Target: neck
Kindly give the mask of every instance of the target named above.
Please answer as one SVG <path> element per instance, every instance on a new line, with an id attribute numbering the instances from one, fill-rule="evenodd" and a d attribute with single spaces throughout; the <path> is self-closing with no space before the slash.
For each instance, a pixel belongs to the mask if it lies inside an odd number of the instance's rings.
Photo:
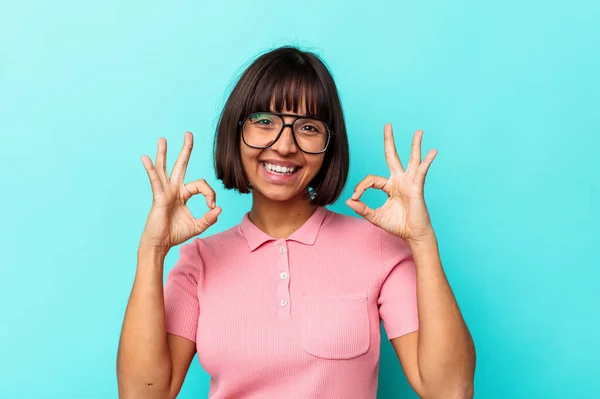
<path id="1" fill-rule="evenodd" d="M 288 237 L 295 231 L 303 225 L 311 216 L 317 207 L 302 195 L 286 201 L 274 201 L 267 198 L 254 190 L 252 194 L 253 198 L 252 207 L 249 213 L 249 218 L 257 227 L 270 236 L 277 239 Z"/>

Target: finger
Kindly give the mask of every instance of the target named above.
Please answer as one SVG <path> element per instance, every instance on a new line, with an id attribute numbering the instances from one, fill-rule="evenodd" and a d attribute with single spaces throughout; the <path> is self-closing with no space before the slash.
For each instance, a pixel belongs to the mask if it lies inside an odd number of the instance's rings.
<path id="1" fill-rule="evenodd" d="M 194 235 L 198 235 L 205 231 L 217 221 L 218 217 L 222 210 L 219 206 L 209 210 L 203 217 L 196 219 L 196 227 L 197 229 Z"/>
<path id="2" fill-rule="evenodd" d="M 419 166 L 415 178 L 415 183 L 419 185 L 420 187 L 424 187 L 425 179 L 427 173 L 431 164 L 435 158 L 437 154 L 437 150 L 431 149 L 425 158 L 425 159 Z"/>
<path id="3" fill-rule="evenodd" d="M 158 141 L 158 145 L 156 157 L 156 170 L 161 182 L 166 185 L 169 182 L 166 170 L 166 158 L 167 144 L 166 139 L 161 137 Z"/>
<path id="4" fill-rule="evenodd" d="M 388 180 L 388 179 L 378 176 L 373 175 L 369 175 L 366 177 L 356 185 L 352 196 L 351 197 L 352 200 L 357 200 L 361 197 L 365 190 L 369 188 L 383 189 Z"/>
<path id="5" fill-rule="evenodd" d="M 186 190 L 185 191 L 184 202 L 186 202 L 194 195 L 201 194 L 205 197 L 206 203 L 210 208 L 214 208 L 216 204 L 216 193 L 204 179 L 200 179 L 193 182 L 189 183 L 184 186 Z"/>
<path id="6" fill-rule="evenodd" d="M 375 210 L 374 210 L 361 201 L 360 201 L 350 199 L 346 201 L 347 205 L 356 212 L 356 213 L 372 223 L 374 223 L 375 218 L 376 214 Z"/>
<path id="7" fill-rule="evenodd" d="M 423 134 L 423 130 L 417 130 L 413 137 L 411 155 L 408 166 L 407 171 L 408 174 L 413 176 L 415 175 L 419 165 L 421 164 L 421 147 Z"/>
<path id="8" fill-rule="evenodd" d="M 183 182 L 192 149 L 193 145 L 193 136 L 191 132 L 186 132 L 184 136 L 184 143 L 181 151 L 175 163 L 171 176 L 171 182 Z"/>
<path id="9" fill-rule="evenodd" d="M 404 172 L 403 166 L 397 153 L 392 130 L 392 125 L 389 123 L 384 126 L 384 148 L 385 152 L 386 162 L 389 168 L 392 173 L 400 173 Z"/>
<path id="10" fill-rule="evenodd" d="M 142 159 L 143 164 L 147 172 L 151 185 L 152 191 L 155 196 L 163 192 L 163 187 L 161 183 L 160 179 L 153 164 L 151 160 L 148 156 L 144 155 Z"/>

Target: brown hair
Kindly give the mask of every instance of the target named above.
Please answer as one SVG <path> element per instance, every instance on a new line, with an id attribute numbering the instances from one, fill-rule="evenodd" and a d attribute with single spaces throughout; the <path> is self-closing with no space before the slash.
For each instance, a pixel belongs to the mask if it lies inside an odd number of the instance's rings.
<path id="1" fill-rule="evenodd" d="M 229 97 L 221 114 L 217 128 L 214 149 L 214 159 L 217 178 L 222 181 L 226 189 L 235 189 L 242 193 L 250 192 L 249 182 L 243 168 L 240 151 L 240 133 L 239 122 L 253 112 L 268 111 L 273 104 L 276 112 L 281 112 L 285 107 L 297 113 L 302 101 L 306 102 L 307 113 L 326 122 L 333 133 L 321 168 L 310 184 L 312 201 L 316 205 L 327 205 L 336 201 L 342 192 L 347 179 L 349 164 L 349 152 L 345 124 L 341 104 L 335 83 L 324 62 L 316 55 L 293 47 L 285 46 L 265 53 L 259 57 L 244 71 Z"/>

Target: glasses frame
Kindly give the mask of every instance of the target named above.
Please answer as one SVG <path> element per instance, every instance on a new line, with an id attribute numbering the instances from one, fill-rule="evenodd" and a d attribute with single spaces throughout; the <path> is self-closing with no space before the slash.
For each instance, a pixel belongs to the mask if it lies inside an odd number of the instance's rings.
<path id="1" fill-rule="evenodd" d="M 324 121 L 310 116 L 303 116 L 292 114 L 287 114 L 271 112 L 253 112 L 244 119 L 239 121 L 238 124 L 241 129 L 242 142 L 249 147 L 257 149 L 265 149 L 270 147 L 276 143 L 281 136 L 282 133 L 286 127 L 290 127 L 295 145 L 303 152 L 309 154 L 322 154 L 327 150 L 334 133 Z M 258 114 L 266 114 L 280 117 L 283 123 L 280 131 L 272 142 L 266 146 L 254 146 L 247 143 L 244 136 L 243 127 L 246 122 L 251 116 Z M 295 132 L 293 128 L 294 123 L 299 119 L 308 119 L 306 118 L 316 120 L 324 124 L 328 135 L 325 147 L 322 151 L 316 152 L 305 151 L 298 143 Z M 287 125 L 283 119 L 284 116 L 290 117 L 294 117 L 294 120 Z"/>

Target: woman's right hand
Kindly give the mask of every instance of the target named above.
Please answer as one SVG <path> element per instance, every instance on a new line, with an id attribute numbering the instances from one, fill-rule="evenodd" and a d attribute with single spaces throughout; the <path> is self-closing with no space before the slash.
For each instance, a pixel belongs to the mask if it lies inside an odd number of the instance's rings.
<path id="1" fill-rule="evenodd" d="M 170 177 L 165 170 L 167 142 L 163 137 L 159 139 L 155 167 L 149 157 L 144 154 L 142 161 L 149 177 L 153 194 L 153 203 L 142 236 L 140 246 L 166 255 L 170 248 L 184 242 L 192 237 L 200 234 L 217 221 L 217 217 L 221 212 L 221 208 L 216 206 L 216 194 L 203 178 L 185 185 L 184 179 L 193 145 L 193 136 L 190 132 L 186 132 L 183 147 L 177 159 Z M 210 209 L 202 218 L 195 218 L 190 211 L 186 204 L 191 197 L 198 194 L 203 194 Z"/>

